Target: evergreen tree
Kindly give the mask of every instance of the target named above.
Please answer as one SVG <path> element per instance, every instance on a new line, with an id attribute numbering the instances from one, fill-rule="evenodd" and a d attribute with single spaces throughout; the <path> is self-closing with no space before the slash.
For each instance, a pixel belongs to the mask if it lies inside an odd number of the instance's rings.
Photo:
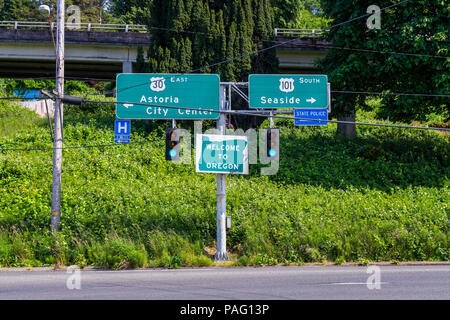
<path id="1" fill-rule="evenodd" d="M 216 0 L 154 0 L 151 9 L 152 42 L 149 49 L 149 69 L 153 72 L 161 72 L 169 67 L 169 72 L 187 72 L 193 69 L 201 69 L 201 73 L 220 73 L 222 81 L 242 81 L 247 79 L 247 75 L 254 70 L 273 73 L 276 69 L 277 63 L 274 51 L 254 56 L 248 54 L 265 46 L 263 41 L 273 37 L 273 12 L 269 0 L 258 1 L 254 0 L 234 0 L 230 1 Z M 231 62 L 217 65 L 210 68 L 203 67 L 238 57 L 240 57 Z M 253 38 L 257 39 L 255 44 Z"/>
<path id="2" fill-rule="evenodd" d="M 256 73 L 262 73 L 266 70 L 276 73 L 278 72 L 278 61 L 275 50 L 265 50 L 269 46 L 273 46 L 275 38 L 273 34 L 273 24 L 274 20 L 273 11 L 269 0 L 260 0 L 262 1 L 255 0 L 254 7 L 256 7 L 256 21 L 253 33 L 254 35 L 254 39 L 257 40 L 257 50 L 264 50 L 255 57 L 253 65 L 253 71 Z"/>
<path id="3" fill-rule="evenodd" d="M 3 21 L 13 21 L 22 20 L 22 19 L 28 8 L 26 1 L 22 0 L 0 0 L 0 20 Z"/>
<path id="4" fill-rule="evenodd" d="M 142 47 L 140 45 L 137 50 L 136 67 L 137 72 L 140 73 L 144 73 L 146 68 L 146 64 L 144 56 L 144 51 Z"/>
<path id="5" fill-rule="evenodd" d="M 326 19 L 323 15 L 323 11 L 320 5 L 320 0 L 272 0 L 272 4 L 273 6 L 275 19 L 274 23 L 274 27 L 279 28 L 313 29 L 324 29 L 329 23 L 329 19 Z"/>
<path id="6" fill-rule="evenodd" d="M 106 11 L 113 16 L 113 20 L 118 19 L 118 23 L 135 24 L 143 24 L 141 25 L 149 24 L 151 15 L 150 8 L 153 0 L 107 0 Z"/>

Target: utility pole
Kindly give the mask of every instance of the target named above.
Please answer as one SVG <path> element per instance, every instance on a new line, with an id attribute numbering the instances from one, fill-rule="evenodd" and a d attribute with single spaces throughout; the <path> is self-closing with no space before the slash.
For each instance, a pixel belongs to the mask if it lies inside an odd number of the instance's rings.
<path id="1" fill-rule="evenodd" d="M 226 174 L 217 174 L 217 240 L 217 251 L 215 257 L 216 261 L 225 261 L 229 259 L 226 249 Z M 217 134 L 222 135 L 226 135 L 226 123 L 225 119 L 226 115 L 224 113 L 220 113 L 219 121 L 218 119 L 217 124 Z M 226 101 L 225 97 L 226 93 L 226 85 L 220 85 L 220 100 L 219 105 L 220 111 L 224 111 L 226 108 Z"/>
<path id="2" fill-rule="evenodd" d="M 57 232 L 60 228 L 61 208 L 61 184 L 62 162 L 63 132 L 63 104 L 62 100 L 64 93 L 64 42 L 65 0 L 57 0 L 57 32 L 56 49 L 57 53 L 56 60 L 56 91 L 57 93 L 55 106 L 54 119 L 55 124 L 54 135 L 53 166 L 52 190 L 51 213 L 51 229 Z"/>

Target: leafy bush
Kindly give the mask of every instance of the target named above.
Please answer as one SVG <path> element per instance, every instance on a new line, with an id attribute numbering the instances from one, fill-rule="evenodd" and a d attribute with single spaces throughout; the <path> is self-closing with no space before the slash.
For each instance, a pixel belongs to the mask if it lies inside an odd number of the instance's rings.
<path id="1" fill-rule="evenodd" d="M 283 121 L 276 124 L 281 127 L 281 152 L 280 170 L 276 176 L 259 176 L 260 165 L 252 166 L 250 176 L 227 176 L 227 214 L 233 217 L 233 226 L 228 236 L 228 248 L 239 257 L 237 265 L 336 261 L 450 260 L 449 239 L 449 138 L 435 132 L 359 127 L 357 140 L 347 141 L 336 138 L 334 124 L 324 128 L 306 128 L 282 127 Z M 62 231 L 55 235 L 49 231 L 51 192 L 52 151 L 0 152 L 0 265 L 5 266 L 65 264 L 92 265 L 113 268 L 140 267 L 144 266 L 177 268 L 183 266 L 212 264 L 211 259 L 203 254 L 204 247 L 215 247 L 216 225 L 216 175 L 194 173 L 192 165 L 178 165 L 164 161 L 164 123 L 132 121 L 132 140 L 149 142 L 106 147 L 65 149 L 63 153 L 62 198 Z M 91 104 L 83 107 L 83 113 L 76 106 L 65 109 L 64 142 L 66 146 L 104 145 L 113 143 L 114 105 Z M 0 131 L 0 148 L 52 147 L 47 123 L 38 121 L 17 107 L 7 106 L 0 121 L 17 121 L 24 126 L 15 132 Z"/>
<path id="2" fill-rule="evenodd" d="M 114 269 L 121 269 L 141 267 L 145 266 L 147 262 L 147 255 L 144 249 L 129 241 L 116 237 L 111 239 L 107 239 L 104 243 L 97 243 L 93 244 L 90 250 L 89 257 L 94 265 Z"/>

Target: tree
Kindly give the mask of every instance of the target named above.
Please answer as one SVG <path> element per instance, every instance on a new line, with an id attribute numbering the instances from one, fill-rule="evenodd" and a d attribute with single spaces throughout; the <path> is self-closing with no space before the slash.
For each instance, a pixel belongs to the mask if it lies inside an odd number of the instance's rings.
<path id="1" fill-rule="evenodd" d="M 448 94 L 450 85 L 448 80 L 449 68 L 448 59 L 439 59 L 422 56 L 411 56 L 330 49 L 326 58 L 321 61 L 322 70 L 327 73 L 333 89 L 352 91 L 413 92 L 427 93 Z M 369 29 L 366 25 L 367 19 L 360 19 L 330 30 L 327 38 L 336 47 L 356 48 L 381 51 L 443 56 L 448 56 L 448 10 L 444 2 L 437 0 L 411 0 L 406 3 L 381 13 L 382 29 Z M 444 98 L 439 98 L 404 96 L 382 96 L 381 114 L 389 115 L 393 120 L 423 120 L 431 112 L 448 113 Z M 326 16 L 334 20 L 334 25 L 365 14 L 372 2 L 361 0 L 321 0 L 322 8 Z M 333 99 L 333 113 L 341 120 L 355 120 L 356 105 L 365 106 L 366 96 L 361 94 L 334 94 Z M 353 126 L 339 125 L 338 132 L 348 137 L 354 136 L 355 132 Z M 390 0 L 382 2 L 383 7 L 399 2 Z"/>
<path id="2" fill-rule="evenodd" d="M 51 9 L 51 17 L 56 20 L 56 0 L 0 0 L 0 20 L 18 21 L 16 20 L 25 21 L 44 21 L 48 18 L 41 15 L 38 9 L 40 5 L 48 5 Z M 86 23 L 90 22 L 93 23 L 100 23 L 98 22 L 106 23 L 112 20 L 112 16 L 107 12 L 108 0 L 66 0 L 65 3 L 66 8 L 72 5 L 76 5 L 80 7 L 81 15 L 81 22 Z"/>
<path id="3" fill-rule="evenodd" d="M 31 5 L 31 0 L 28 4 L 27 1 L 22 0 L 0 0 L 0 20 L 3 21 L 12 21 L 17 20 L 22 17 L 23 17 L 29 7 L 28 5 L 26 4 Z"/>
<path id="4" fill-rule="evenodd" d="M 231 1 L 217 0 L 154 0 L 151 9 L 152 15 L 151 22 L 152 42 L 149 49 L 149 69 L 153 72 L 186 72 L 194 69 L 206 73 L 219 73 L 223 81 L 240 81 L 244 80 L 253 69 L 262 72 L 275 72 L 277 65 L 277 61 L 273 50 L 254 56 L 248 54 L 267 45 L 266 40 L 273 40 L 273 11 L 269 0 L 235 0 Z M 215 63 L 233 59 L 233 61 L 216 65 Z M 209 68 L 204 68 L 209 65 L 215 65 Z"/>
<path id="5" fill-rule="evenodd" d="M 139 24 L 145 24 L 149 25 L 150 23 L 151 14 L 150 9 L 152 5 L 152 0 L 110 0 L 109 10 L 112 15 L 119 18 L 121 23 L 125 23 L 132 24 L 130 23 Z"/>
<path id="6" fill-rule="evenodd" d="M 278 28 L 312 29 L 324 29 L 330 21 L 324 17 L 320 5 L 320 0 L 272 0 L 272 3 L 275 17 L 274 26 Z"/>
<path id="7" fill-rule="evenodd" d="M 197 73 L 215 73 L 220 74 L 221 81 L 247 81 L 249 73 L 278 73 L 278 60 L 274 49 L 269 49 L 256 55 L 252 53 L 259 49 L 265 49 L 274 43 L 273 24 L 274 18 L 270 0 L 153 0 L 151 8 L 151 18 L 148 25 L 153 37 L 148 50 L 148 62 L 142 64 L 142 51 L 139 55 L 139 72 L 168 73 L 183 73 L 193 71 Z M 255 126 L 260 119 L 253 118 L 237 119 L 239 127 Z M 232 101 L 234 108 L 246 108 L 246 104 L 238 98 Z"/>

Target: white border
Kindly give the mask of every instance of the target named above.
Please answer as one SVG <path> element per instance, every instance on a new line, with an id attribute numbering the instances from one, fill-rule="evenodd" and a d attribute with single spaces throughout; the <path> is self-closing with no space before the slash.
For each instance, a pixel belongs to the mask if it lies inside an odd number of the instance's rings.
<path id="1" fill-rule="evenodd" d="M 228 174 L 249 174 L 249 157 L 248 150 L 249 152 L 249 147 L 248 136 L 217 135 L 211 134 L 197 134 L 195 138 L 196 139 L 195 158 L 195 169 L 197 173 L 205 173 Z M 208 137 L 212 141 L 240 140 L 247 142 L 246 148 L 242 151 L 244 153 L 243 162 L 244 160 L 243 166 L 244 164 L 243 172 L 238 172 L 214 171 L 215 170 L 207 171 L 200 171 L 199 166 L 201 156 L 202 148 L 203 137 Z"/>

